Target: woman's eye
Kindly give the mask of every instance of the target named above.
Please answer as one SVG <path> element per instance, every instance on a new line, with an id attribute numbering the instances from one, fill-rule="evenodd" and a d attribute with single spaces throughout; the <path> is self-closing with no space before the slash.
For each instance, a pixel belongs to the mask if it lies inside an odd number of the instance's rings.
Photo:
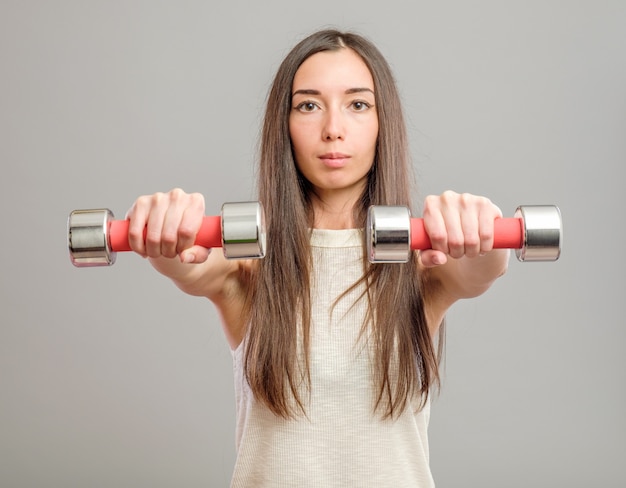
<path id="1" fill-rule="evenodd" d="M 363 101 L 355 101 L 352 103 L 352 107 L 357 111 L 362 111 L 366 110 L 372 106 L 368 103 Z"/>
<path id="2" fill-rule="evenodd" d="M 297 105 L 296 109 L 303 112 L 311 112 L 317 109 L 317 105 L 313 102 L 303 102 L 298 105 Z"/>

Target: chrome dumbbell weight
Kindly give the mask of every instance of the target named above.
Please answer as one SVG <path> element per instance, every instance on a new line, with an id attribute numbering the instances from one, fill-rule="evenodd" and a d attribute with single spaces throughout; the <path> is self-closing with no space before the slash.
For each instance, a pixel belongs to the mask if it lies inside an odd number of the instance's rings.
<path id="1" fill-rule="evenodd" d="M 562 238 L 562 222 L 559 208 L 551 205 L 518 206 L 513 218 L 502 218 L 495 221 L 494 248 L 504 248 L 515 249 L 519 261 L 555 261 L 560 257 Z M 401 206 L 371 206 L 368 211 L 366 230 L 368 260 L 373 263 L 391 262 L 400 263 L 408 261 L 411 250 L 423 250 L 431 248 L 430 240 L 425 230 L 423 219 L 411 218 L 409 208 Z"/>
<path id="2" fill-rule="evenodd" d="M 225 257 L 229 259 L 252 259 L 265 257 L 266 243 L 265 219 L 262 205 L 258 202 L 234 202 L 223 204 L 220 216 L 205 216 L 201 228 L 196 238 L 195 244 L 208 248 L 222 247 Z M 70 213 L 68 221 L 68 245 L 71 263 L 78 267 L 111 266 L 115 261 L 117 252 L 131 251 L 128 239 L 129 220 L 115 220 L 112 212 L 107 209 L 93 209 L 91 210 L 76 210 Z"/>

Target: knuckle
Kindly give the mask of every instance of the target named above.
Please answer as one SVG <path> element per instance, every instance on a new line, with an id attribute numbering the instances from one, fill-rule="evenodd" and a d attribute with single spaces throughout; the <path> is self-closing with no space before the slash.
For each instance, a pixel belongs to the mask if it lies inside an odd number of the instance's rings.
<path id="1" fill-rule="evenodd" d="M 140 241 L 140 240 L 143 236 L 142 230 L 137 227 L 138 226 L 132 226 L 132 224 L 129 228 L 129 232 L 128 233 L 129 237 L 129 241 L 132 243 L 136 243 Z"/>
<path id="2" fill-rule="evenodd" d="M 165 245 L 167 247 L 171 247 L 176 245 L 178 240 L 178 235 L 174 232 L 168 231 L 164 231 L 161 237 L 161 243 Z"/>
<path id="3" fill-rule="evenodd" d="M 448 248 L 457 250 L 465 247 L 465 243 L 464 239 L 454 236 L 452 236 L 448 238 Z"/>
<path id="4" fill-rule="evenodd" d="M 136 252 L 144 252 L 146 246 L 143 238 L 143 234 L 137 231 L 133 230 L 129 230 L 128 239 L 129 244 L 131 249 Z"/>
<path id="5" fill-rule="evenodd" d="M 447 190 L 442 193 L 440 197 L 443 202 L 448 203 L 453 201 L 459 198 L 459 194 L 451 190 Z"/>
<path id="6" fill-rule="evenodd" d="M 475 196 L 469 193 L 463 193 L 459 195 L 459 201 L 462 207 L 463 208 L 467 208 L 473 205 L 476 200 Z"/>
<path id="7" fill-rule="evenodd" d="M 186 241 L 189 240 L 194 237 L 196 232 L 195 230 L 190 224 L 184 223 L 179 227 L 178 232 L 179 235 L 181 239 Z"/>
<path id="8" fill-rule="evenodd" d="M 167 202 L 167 195 L 161 192 L 158 192 L 151 195 L 150 200 L 150 206 L 155 207 L 157 207 Z"/>
<path id="9" fill-rule="evenodd" d="M 485 209 L 489 209 L 493 207 L 495 207 L 489 198 L 482 196 L 478 198 L 478 204 L 481 208 Z"/>
<path id="10" fill-rule="evenodd" d="M 424 213 L 428 213 L 432 209 L 437 207 L 440 197 L 433 195 L 429 195 L 425 197 L 424 202 Z"/>
<path id="11" fill-rule="evenodd" d="M 191 202 L 191 206 L 204 210 L 205 203 L 204 196 L 200 193 L 195 192 L 189 195 Z"/>
<path id="12" fill-rule="evenodd" d="M 172 258 L 176 257 L 177 253 L 176 248 L 170 247 L 171 246 L 166 246 L 161 248 L 161 253 L 164 257 L 171 258 Z"/>
<path id="13" fill-rule="evenodd" d="M 447 236 L 445 231 L 437 229 L 432 229 L 428 234 L 432 245 L 441 245 L 447 242 Z"/>
<path id="14" fill-rule="evenodd" d="M 487 228 L 485 227 L 480 229 L 480 233 L 479 238 L 480 236 L 480 241 L 488 241 L 493 239 L 495 234 L 494 235 L 494 231 L 493 227 L 491 227 Z"/>
<path id="15" fill-rule="evenodd" d="M 173 188 L 175 189 L 170 190 L 169 195 L 170 199 L 174 202 L 178 202 L 182 200 L 186 195 L 186 194 L 182 189 L 178 188 Z"/>
<path id="16" fill-rule="evenodd" d="M 144 195 L 139 197 L 138 197 L 132 207 L 132 210 L 135 211 L 140 210 L 144 210 L 150 207 L 152 199 L 152 197 L 148 195 Z"/>
<path id="17" fill-rule="evenodd" d="M 435 201 L 436 201 L 438 197 L 434 195 L 427 195 L 425 198 L 425 203 L 427 204 L 431 204 Z"/>
<path id="18" fill-rule="evenodd" d="M 469 235 L 471 236 L 466 236 L 464 240 L 464 247 L 469 248 L 476 248 L 480 245 L 481 241 L 478 235 Z"/>
<path id="19" fill-rule="evenodd" d="M 161 242 L 161 234 L 158 232 L 152 231 L 148 231 L 147 230 L 145 239 L 147 247 L 152 247 L 159 246 Z"/>

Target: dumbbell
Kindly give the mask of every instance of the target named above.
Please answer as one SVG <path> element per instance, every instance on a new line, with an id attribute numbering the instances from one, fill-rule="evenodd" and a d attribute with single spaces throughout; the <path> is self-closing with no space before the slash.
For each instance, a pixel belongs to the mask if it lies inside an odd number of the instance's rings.
<path id="1" fill-rule="evenodd" d="M 205 216 L 196 238 L 195 244 L 208 248 L 222 247 L 226 259 L 255 259 L 264 257 L 266 246 L 265 218 L 262 205 L 258 202 L 231 202 L 222 204 L 221 216 Z M 78 267 L 110 266 L 114 264 L 117 252 L 131 251 L 128 236 L 129 220 L 115 220 L 112 212 L 108 209 L 91 209 L 89 210 L 75 210 L 70 213 L 68 220 L 68 245 L 71 263 Z"/>
<path id="2" fill-rule="evenodd" d="M 514 249 L 519 261 L 555 261 L 560 257 L 562 237 L 562 222 L 559 208 L 551 205 L 518 206 L 513 218 L 497 218 L 494 223 L 494 249 Z M 391 206 L 373 205 L 368 210 L 366 229 L 366 245 L 369 262 L 374 263 L 400 263 L 408 261 L 411 250 L 425 250 L 431 248 L 431 242 L 425 230 L 423 219 L 411 217 L 409 208 L 402 206 Z"/>

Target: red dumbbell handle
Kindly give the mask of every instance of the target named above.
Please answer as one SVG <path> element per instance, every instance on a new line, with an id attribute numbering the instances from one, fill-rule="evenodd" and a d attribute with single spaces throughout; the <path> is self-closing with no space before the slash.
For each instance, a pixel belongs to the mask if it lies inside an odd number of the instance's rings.
<path id="1" fill-rule="evenodd" d="M 200 229 L 196 237 L 195 244 L 207 248 L 222 247 L 222 237 L 221 216 L 205 216 Z M 109 243 L 111 251 L 116 252 L 131 251 L 128 237 L 129 229 L 129 220 L 114 220 L 109 222 Z M 146 230 L 144 230 L 144 238 L 145 240 Z"/>
<path id="2" fill-rule="evenodd" d="M 523 222 L 521 218 L 501 218 L 494 221 L 494 248 L 498 249 L 502 248 L 519 249 L 523 247 Z M 206 248 L 222 247 L 221 216 L 205 216 L 194 243 Z M 111 250 L 115 252 L 131 251 L 128 239 L 129 220 L 115 220 L 110 222 L 109 231 L 109 241 Z M 425 230 L 423 218 L 410 218 L 411 232 L 411 250 L 424 250 L 432 247 L 429 237 Z"/>
<path id="3" fill-rule="evenodd" d="M 494 249 L 521 249 L 524 244 L 524 233 L 523 220 L 520 218 L 497 218 L 494 223 Z M 424 250 L 433 248 L 426 232 L 423 219 L 419 218 L 410 218 L 411 238 L 411 250 Z"/>

